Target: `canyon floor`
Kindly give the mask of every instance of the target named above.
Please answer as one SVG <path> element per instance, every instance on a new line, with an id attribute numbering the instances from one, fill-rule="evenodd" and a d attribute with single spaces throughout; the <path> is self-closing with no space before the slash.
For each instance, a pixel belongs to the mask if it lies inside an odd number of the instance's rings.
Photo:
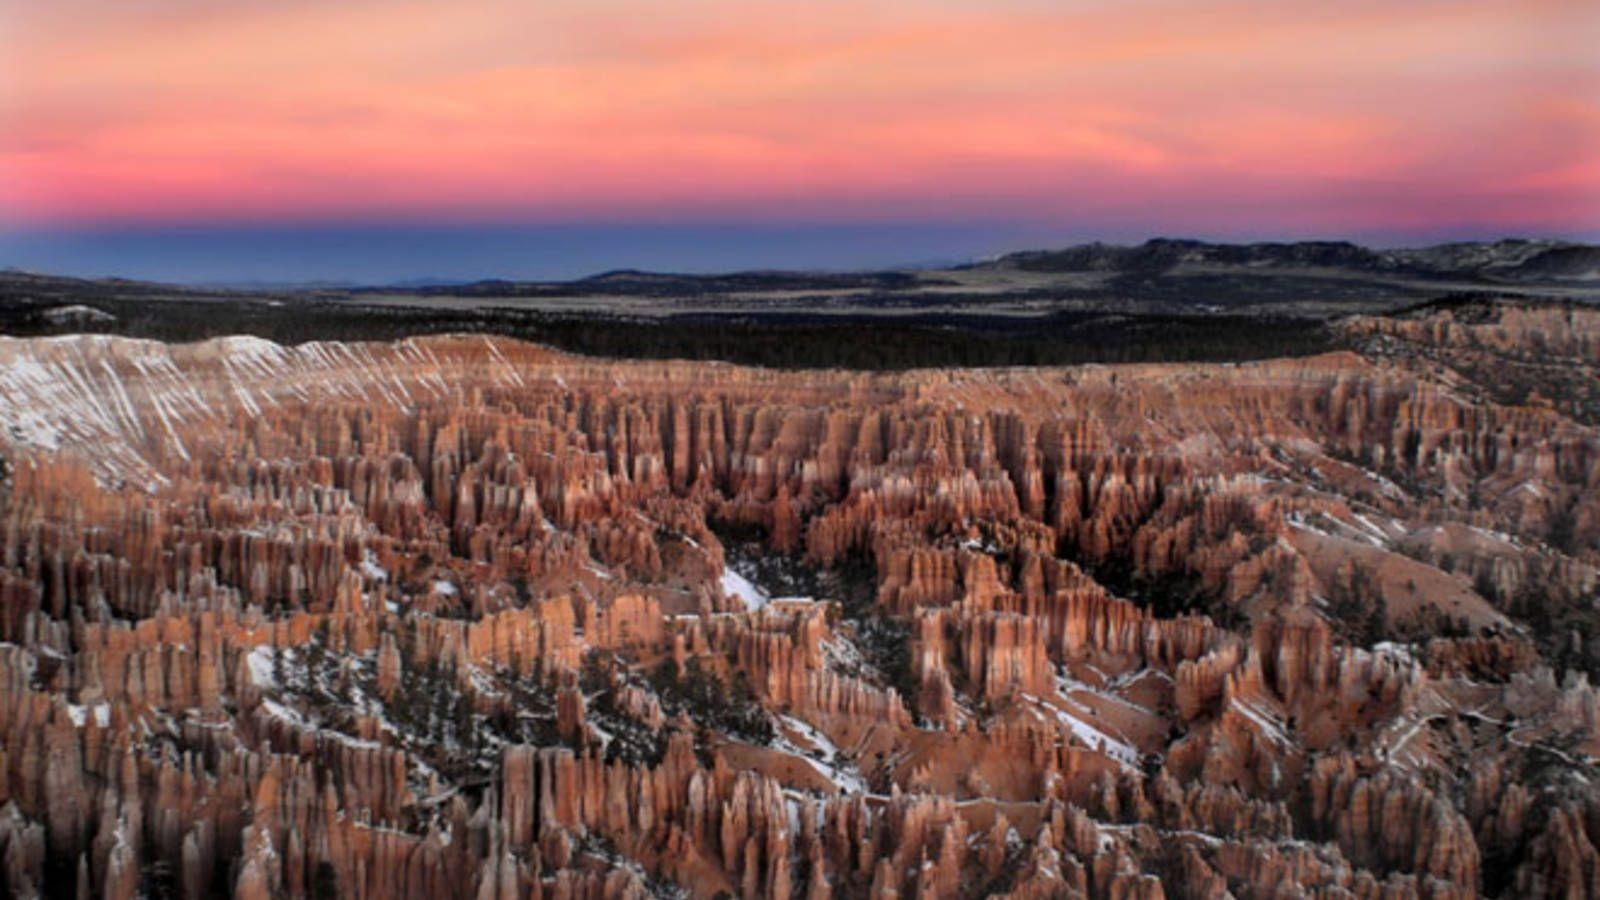
<path id="1" fill-rule="evenodd" d="M 0 338 L 0 890 L 11 897 L 912 897 L 1579 897 L 1600 895 L 1600 611 L 1600 310 L 1579 303 L 1473 297 L 1314 321 L 1315 345 L 1263 359 L 877 371 L 760 368 L 710 361 L 594 358 L 484 333 L 286 344 L 240 335 L 178 344 L 102 333 Z"/>

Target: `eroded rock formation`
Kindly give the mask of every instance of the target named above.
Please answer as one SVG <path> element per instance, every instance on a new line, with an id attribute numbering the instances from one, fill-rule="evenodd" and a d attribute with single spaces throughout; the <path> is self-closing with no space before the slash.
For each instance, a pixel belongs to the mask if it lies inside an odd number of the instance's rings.
<path id="1" fill-rule="evenodd" d="M 1600 515 L 1600 434 L 1551 404 L 1500 405 L 1470 391 L 1450 369 L 1342 354 L 1253 364 L 859 374 L 775 372 L 718 365 L 596 361 L 478 336 L 286 348 L 244 338 L 181 346 L 83 336 L 0 344 L 0 697 L 0 888 L 9 896 L 643 897 L 678 890 L 709 897 L 1595 896 L 1600 836 L 1600 714 L 1592 608 Z M 1447 322 L 1350 326 L 1397 340 L 1513 352 L 1540 346 L 1594 362 L 1594 313 L 1570 311 L 1484 327 Z"/>

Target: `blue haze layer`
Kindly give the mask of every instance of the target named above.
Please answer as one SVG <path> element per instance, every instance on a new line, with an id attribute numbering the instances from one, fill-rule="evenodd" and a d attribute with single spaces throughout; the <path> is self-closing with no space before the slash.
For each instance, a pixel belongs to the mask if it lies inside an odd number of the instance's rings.
<path id="1" fill-rule="evenodd" d="M 1113 231 L 1016 223 L 696 224 L 540 224 L 534 225 L 336 224 L 38 229 L 0 228 L 0 268 L 89 278 L 112 277 L 195 285 L 278 286 L 301 284 L 389 285 L 462 282 L 485 279 L 570 280 L 621 268 L 682 274 L 765 269 L 853 271 L 887 268 L 940 266 L 970 262 L 1014 250 L 1059 247 L 1096 240 L 1133 244 L 1164 231 L 1142 228 Z M 1175 235 L 1225 241 L 1346 238 L 1374 246 L 1418 246 L 1446 240 L 1492 239 L 1506 235 L 1493 229 L 1472 227 L 1452 231 L 1403 235 L 1388 234 L 1320 235 L 1245 234 Z"/>
<path id="2" fill-rule="evenodd" d="M 624 268 L 681 273 L 700 273 L 755 269 L 842 270 L 962 263 L 996 253 L 1059 240 L 1061 234 L 1008 226 L 882 225 L 585 225 L 517 226 L 251 226 L 0 231 L 0 267 L 80 277 L 117 277 L 185 284 L 279 285 L 310 282 L 369 284 L 464 281 L 486 279 L 566 280 Z"/>

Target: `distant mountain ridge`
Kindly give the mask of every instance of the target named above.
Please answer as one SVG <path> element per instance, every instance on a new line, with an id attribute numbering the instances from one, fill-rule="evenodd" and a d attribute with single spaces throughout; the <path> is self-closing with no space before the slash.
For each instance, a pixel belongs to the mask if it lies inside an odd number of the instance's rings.
<path id="1" fill-rule="evenodd" d="M 1591 279 L 1600 277 L 1600 247 L 1574 242 L 1551 240 L 1505 239 L 1489 242 L 1454 242 L 1419 248 L 1374 249 L 1346 241 L 1262 242 L 1241 244 L 1213 243 L 1190 239 L 1154 238 L 1136 246 L 1093 243 L 1052 250 L 1030 250 L 1003 255 L 985 266 L 1043 272 L 1104 272 L 1157 275 L 1184 264 L 1260 268 L 1327 268 L 1379 273 L 1498 278 L 1509 280 L 1542 279 Z"/>
<path id="2" fill-rule="evenodd" d="M 421 295 L 540 297 L 585 293 L 642 296 L 667 296 L 782 291 L 825 293 L 847 291 L 896 292 L 945 284 L 939 273 L 988 270 L 1045 273 L 1096 273 L 1107 276 L 1152 279 L 1182 271 L 1231 269 L 1242 275 L 1312 269 L 1368 274 L 1380 279 L 1408 278 L 1478 280 L 1487 284 L 1600 282 L 1600 245 L 1565 240 L 1508 238 L 1491 241 L 1461 241 L 1414 248 L 1373 249 L 1350 241 L 1219 243 L 1183 238 L 1153 238 L 1139 244 L 1088 243 L 1058 248 L 1016 251 L 965 264 L 940 267 L 893 267 L 853 270 L 751 269 L 698 273 L 618 268 L 564 281 L 493 277 L 458 279 L 426 277 L 368 284 L 343 281 L 254 280 L 180 285 L 114 277 L 92 278 L 53 275 L 13 268 L 0 269 L 0 279 L 8 283 L 77 283 L 129 290 L 236 293 L 343 292 L 357 295 L 398 291 Z"/>
<path id="3" fill-rule="evenodd" d="M 781 291 L 821 293 L 874 290 L 879 291 L 905 290 L 929 284 L 929 279 L 906 271 L 890 270 L 834 273 L 823 272 L 771 270 L 753 270 L 724 273 L 694 274 L 617 269 L 570 281 L 550 282 L 492 279 L 437 285 L 418 285 L 410 289 L 414 293 L 428 295 L 519 297 L 524 296 L 559 296 L 580 293 L 637 296 L 678 296 L 688 293 L 715 295 L 746 292 Z M 362 287 L 359 291 L 383 290 Z"/>

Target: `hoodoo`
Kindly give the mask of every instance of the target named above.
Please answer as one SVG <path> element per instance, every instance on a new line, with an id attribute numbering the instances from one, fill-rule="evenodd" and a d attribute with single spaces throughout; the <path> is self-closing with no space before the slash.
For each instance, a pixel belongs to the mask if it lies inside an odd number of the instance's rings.
<path id="1" fill-rule="evenodd" d="M 1600 313 L 1512 308 L 1492 323 L 1440 313 L 1342 323 L 1354 351 L 1250 363 L 863 373 L 592 360 L 509 339 L 466 336 L 284 346 L 242 337 L 181 345 L 105 337 L 0 340 L 0 890 L 8 896 L 461 897 L 1131 897 L 1593 895 L 1600 891 L 1599 630 L 1591 629 L 1600 527 L 1600 432 L 1580 407 L 1512 401 L 1478 379 L 1498 359 L 1600 364 Z"/>

